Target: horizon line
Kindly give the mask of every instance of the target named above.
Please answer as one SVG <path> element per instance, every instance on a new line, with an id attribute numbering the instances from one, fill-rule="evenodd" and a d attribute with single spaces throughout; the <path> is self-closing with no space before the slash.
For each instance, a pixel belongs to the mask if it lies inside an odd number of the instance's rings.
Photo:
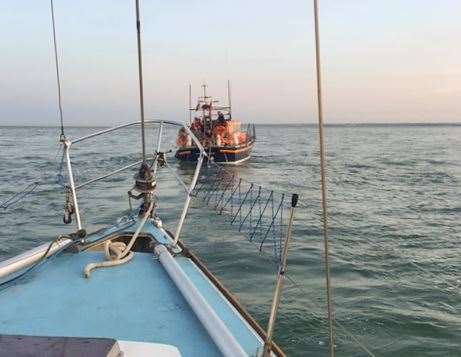
<path id="1" fill-rule="evenodd" d="M 461 126 L 461 120 L 456 122 L 372 122 L 368 123 L 362 122 L 352 122 L 340 123 L 336 122 L 328 123 L 324 123 L 324 126 Z M 318 124 L 314 122 L 306 123 L 299 122 L 283 123 L 261 123 L 241 122 L 244 124 L 252 124 L 266 126 L 318 126 Z M 61 128 L 57 125 L 22 125 L 6 124 L 4 125 L 0 125 L 0 128 Z M 68 125 L 67 128 L 105 128 L 112 127 L 111 125 Z"/>

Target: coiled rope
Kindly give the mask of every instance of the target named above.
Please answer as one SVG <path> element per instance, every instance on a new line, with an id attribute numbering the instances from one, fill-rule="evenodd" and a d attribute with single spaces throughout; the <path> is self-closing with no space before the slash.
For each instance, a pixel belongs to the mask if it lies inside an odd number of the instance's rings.
<path id="1" fill-rule="evenodd" d="M 92 263 L 87 264 L 84 269 L 84 276 L 90 279 L 91 273 L 94 269 L 100 268 L 111 267 L 123 264 L 128 262 L 134 257 L 134 253 L 131 250 L 138 237 L 144 226 L 147 220 L 150 216 L 154 205 L 153 202 L 151 202 L 148 209 L 145 213 L 137 229 L 133 235 L 128 245 L 122 242 L 112 242 L 111 240 L 107 240 L 104 245 L 105 256 L 107 260 L 102 262 Z"/>

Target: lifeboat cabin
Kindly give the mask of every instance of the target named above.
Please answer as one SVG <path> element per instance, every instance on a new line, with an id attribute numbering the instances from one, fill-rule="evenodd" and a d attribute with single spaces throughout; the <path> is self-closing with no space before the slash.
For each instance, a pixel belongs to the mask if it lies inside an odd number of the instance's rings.
<path id="1" fill-rule="evenodd" d="M 253 124 L 249 124 L 243 127 L 241 122 L 233 119 L 229 96 L 229 104 L 226 106 L 220 106 L 218 100 L 214 100 L 212 96 L 207 96 L 206 89 L 206 85 L 203 85 L 203 96 L 199 97 L 195 108 L 190 108 L 190 122 L 189 127 L 192 133 L 197 137 L 204 148 L 209 158 L 216 163 L 236 165 L 246 161 L 250 158 L 251 152 L 256 139 L 255 128 Z M 183 128 L 178 131 L 177 142 L 178 148 L 176 152 L 175 157 L 181 160 L 196 162 L 200 154 L 200 150 L 193 143 L 186 129 Z"/>

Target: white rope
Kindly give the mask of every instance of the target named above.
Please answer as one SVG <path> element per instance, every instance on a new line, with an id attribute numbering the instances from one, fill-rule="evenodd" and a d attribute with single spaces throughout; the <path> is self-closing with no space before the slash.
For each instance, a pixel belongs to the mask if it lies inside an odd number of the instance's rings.
<path id="1" fill-rule="evenodd" d="M 118 242 L 106 241 L 104 245 L 105 253 L 107 261 L 95 263 L 90 263 L 85 266 L 84 270 L 84 274 L 86 278 L 90 278 L 92 270 L 99 268 L 110 267 L 119 265 L 124 264 L 130 261 L 134 257 L 134 253 L 130 251 L 128 253 L 123 259 L 122 256 L 126 248 L 126 244 L 122 242 Z"/>
<path id="2" fill-rule="evenodd" d="M 134 257 L 134 252 L 131 251 L 132 248 L 150 215 L 154 205 L 151 201 L 149 208 L 145 213 L 137 229 L 133 235 L 128 245 L 122 242 L 112 242 L 111 240 L 107 240 L 104 245 L 105 256 L 107 260 L 102 262 L 92 263 L 87 264 L 84 269 L 84 275 L 86 278 L 90 278 L 92 270 L 99 268 L 111 267 L 127 263 Z"/>

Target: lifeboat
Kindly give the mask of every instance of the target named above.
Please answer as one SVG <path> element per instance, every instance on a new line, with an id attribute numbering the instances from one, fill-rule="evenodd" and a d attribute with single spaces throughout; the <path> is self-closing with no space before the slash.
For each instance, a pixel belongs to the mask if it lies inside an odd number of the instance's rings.
<path id="1" fill-rule="evenodd" d="M 190 114 L 190 122 L 188 126 L 191 133 L 196 136 L 205 150 L 209 159 L 220 164 L 238 165 L 250 159 L 252 150 L 256 140 L 255 126 L 251 124 L 244 126 L 240 121 L 236 120 L 232 117 L 232 109 L 230 103 L 230 97 L 228 97 L 229 104 L 226 106 L 219 105 L 219 101 L 206 94 L 207 85 L 202 85 L 203 89 L 203 96 L 198 98 L 196 107 L 189 108 Z M 178 147 L 175 156 L 178 160 L 196 162 L 200 154 L 199 148 L 195 145 L 191 139 L 189 134 L 185 129 L 181 129 L 178 133 L 176 143 Z"/>

